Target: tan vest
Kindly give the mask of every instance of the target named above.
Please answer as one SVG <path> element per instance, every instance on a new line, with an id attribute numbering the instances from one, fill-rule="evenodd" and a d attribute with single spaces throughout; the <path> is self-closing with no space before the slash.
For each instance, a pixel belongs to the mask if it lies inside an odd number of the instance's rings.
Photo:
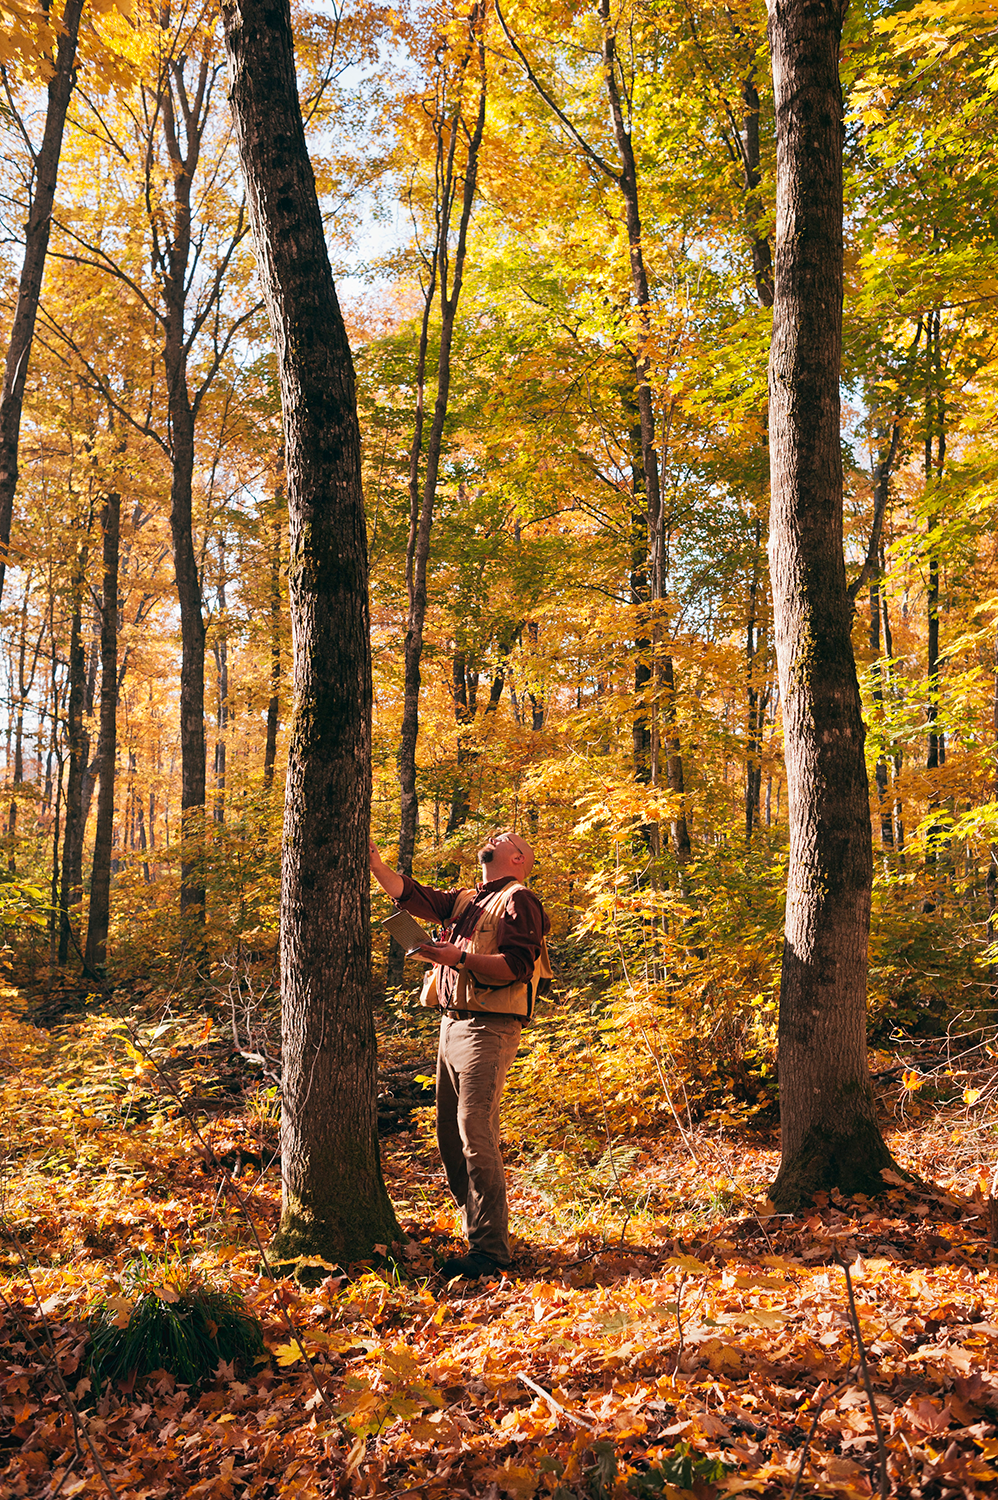
<path id="1" fill-rule="evenodd" d="M 517 981 L 501 987 L 486 987 L 463 967 L 458 972 L 457 990 L 448 1009 L 512 1014 L 527 1018 L 531 1015 L 540 978 L 552 978 L 546 940 L 542 935 L 541 947 L 529 981 Z M 462 941 L 469 954 L 498 955 L 498 927 L 504 913 L 508 898 L 517 891 L 528 888 L 515 882 L 503 887 L 483 907 L 472 938 Z M 424 980 L 421 1003 L 429 1008 L 438 1008 L 442 971 L 441 966 L 434 966 Z M 473 901 L 476 892 L 463 889 L 456 898 L 449 921 L 454 924 Z"/>

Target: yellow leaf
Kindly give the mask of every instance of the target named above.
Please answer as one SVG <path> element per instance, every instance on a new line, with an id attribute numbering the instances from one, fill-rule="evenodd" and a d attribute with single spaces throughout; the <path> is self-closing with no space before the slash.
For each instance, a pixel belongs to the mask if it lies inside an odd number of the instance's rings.
<path id="1" fill-rule="evenodd" d="M 981 1096 L 983 1090 L 979 1088 L 969 1088 L 964 1089 L 963 1098 L 964 1103 L 969 1106 L 974 1104 Z"/>

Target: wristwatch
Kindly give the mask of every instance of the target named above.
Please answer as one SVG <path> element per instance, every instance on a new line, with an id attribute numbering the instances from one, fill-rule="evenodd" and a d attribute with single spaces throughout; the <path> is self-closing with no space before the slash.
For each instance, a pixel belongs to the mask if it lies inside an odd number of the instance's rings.
<path id="1" fill-rule="evenodd" d="M 456 965 L 457 970 L 465 966 L 468 954 L 467 950 L 462 950 Z"/>

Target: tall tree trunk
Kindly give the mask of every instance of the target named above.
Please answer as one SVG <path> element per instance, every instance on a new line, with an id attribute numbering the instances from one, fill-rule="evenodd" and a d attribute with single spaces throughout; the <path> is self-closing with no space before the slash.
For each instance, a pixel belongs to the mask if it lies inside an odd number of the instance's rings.
<path id="1" fill-rule="evenodd" d="M 73 601 L 68 669 L 67 734 L 69 749 L 69 767 L 66 790 L 65 827 L 60 898 L 60 922 L 58 960 L 61 967 L 68 961 L 71 942 L 71 911 L 83 901 L 83 782 L 89 760 L 90 738 L 84 723 L 86 688 L 86 656 L 82 632 L 82 599 L 89 548 L 84 544 L 79 553 L 73 583 Z"/>
<path id="2" fill-rule="evenodd" d="M 411 520 L 406 565 L 409 602 L 404 649 L 404 697 L 398 761 L 400 788 L 400 827 L 397 867 L 402 873 L 411 873 L 418 821 L 416 766 L 421 675 L 420 670 L 426 610 L 426 579 L 430 539 L 451 380 L 451 354 L 466 257 L 467 235 L 477 187 L 478 156 L 484 130 L 486 107 L 484 34 L 485 5 L 476 3 L 469 14 L 465 53 L 460 61 L 454 115 L 438 114 L 433 123 L 437 140 L 437 179 L 440 185 L 437 207 L 437 236 L 431 259 L 432 272 L 424 307 L 417 376 L 417 413 L 410 459 L 410 494 Z M 421 492 L 419 481 L 423 427 L 423 390 L 430 311 L 438 281 L 441 321 L 434 410 L 426 446 L 426 464 Z M 451 217 L 458 186 L 456 146 L 462 136 L 468 141 L 452 282 L 450 278 Z M 477 83 L 473 126 L 469 129 L 465 121 L 465 88 L 475 89 Z"/>
<path id="3" fill-rule="evenodd" d="M 191 242 L 191 197 L 207 115 L 206 89 L 210 60 L 207 47 L 201 61 L 196 93 L 191 101 L 181 92 L 181 108 L 187 137 L 181 146 L 175 112 L 172 80 L 178 69 L 167 67 L 157 101 L 171 170 L 173 202 L 172 222 L 164 243 L 155 238 L 154 261 L 161 278 L 163 297 L 163 361 L 167 381 L 171 470 L 170 523 L 180 616 L 182 653 L 180 689 L 181 800 L 182 846 L 180 912 L 196 930 L 203 925 L 205 914 L 204 851 L 204 821 L 206 782 L 204 706 L 205 632 L 201 582 L 196 558 L 193 524 L 196 412 L 190 396 L 186 318 Z"/>
<path id="4" fill-rule="evenodd" d="M 295 647 L 293 700 L 285 822 L 281 920 L 283 1052 L 282 1120 L 283 1210 L 274 1252 L 284 1261 L 315 1253 L 328 1260 L 355 1261 L 402 1237 L 382 1178 L 376 1128 L 376 1042 L 370 996 L 371 649 L 360 447 L 352 358 L 335 292 L 298 98 L 288 0 L 224 0 L 223 9 L 237 139 L 251 206 L 251 221 L 280 375 L 289 501 L 290 598 Z"/>
<path id="5" fill-rule="evenodd" d="M 872 847 L 861 706 L 850 635 L 851 613 L 843 554 L 839 383 L 842 293 L 842 107 L 837 58 L 845 6 L 838 0 L 768 0 L 777 128 L 777 212 L 774 319 L 770 364 L 771 509 L 770 556 L 789 799 L 790 855 L 779 1017 L 779 1062 L 782 1162 L 770 1196 L 780 1211 L 796 1211 L 822 1189 L 873 1193 L 883 1190 L 882 1169 L 894 1166 L 877 1124 L 866 1050 L 865 1005 L 872 864 Z"/>
<path id="6" fill-rule="evenodd" d="M 75 79 L 75 64 L 79 27 L 84 0 L 66 0 L 52 76 L 48 84 L 48 101 L 42 143 L 34 164 L 33 190 L 25 233 L 25 248 L 0 400 L 0 598 L 2 594 L 10 541 L 14 498 L 17 484 L 19 437 L 26 378 L 49 240 L 66 115 Z"/>
<path id="7" fill-rule="evenodd" d="M 478 158 L 486 116 L 484 49 L 485 5 L 475 4 L 468 15 L 466 46 L 453 87 L 457 97 L 452 117 L 447 117 L 447 74 L 442 70 L 438 83 L 437 111 L 433 122 L 437 145 L 436 170 L 439 187 L 436 208 L 437 235 L 430 257 L 430 274 L 424 301 L 416 377 L 416 412 L 410 456 L 410 529 L 406 561 L 408 609 L 404 647 L 403 709 L 397 760 L 400 786 L 400 827 L 396 869 L 411 875 L 418 824 L 418 799 L 416 765 L 422 656 L 427 598 L 427 565 L 451 379 L 451 354 L 466 257 L 467 236 L 477 185 Z M 430 320 L 438 283 L 441 316 L 435 404 L 426 447 L 425 474 L 420 488 L 420 468 L 423 446 L 425 383 Z M 468 140 L 452 282 L 450 278 L 451 220 L 460 176 L 456 163 L 457 144 L 463 136 Z M 393 938 L 389 945 L 386 983 L 390 988 L 403 982 L 404 951 Z M 465 89 L 477 75 L 478 88 L 474 124 L 469 132 L 465 123 Z"/>
<path id="8" fill-rule="evenodd" d="M 648 583 L 653 605 L 664 600 L 666 583 L 665 542 L 651 375 L 650 347 L 653 335 L 649 286 L 644 256 L 637 169 L 629 123 L 625 117 L 619 84 L 615 29 L 611 20 L 609 0 L 599 0 L 599 12 L 603 28 L 603 64 L 605 84 L 622 168 L 616 180 L 624 201 L 633 300 L 637 316 L 636 399 L 640 423 L 647 510 L 649 562 Z M 662 692 L 665 725 L 667 785 L 678 801 L 679 812 L 669 821 L 673 854 L 681 870 L 688 863 L 692 852 L 685 810 L 685 785 L 677 722 L 673 659 L 660 640 L 660 617 L 656 617 L 653 639 L 657 682 Z"/>
<path id="9" fill-rule="evenodd" d="M 106 496 L 102 517 L 103 541 L 103 575 L 101 617 L 101 672 L 99 741 L 98 746 L 99 784 L 85 958 L 87 971 L 98 974 L 105 970 L 110 904 L 111 857 L 113 837 L 118 685 L 117 647 L 119 611 L 118 589 L 119 561 L 120 493 L 113 491 Z"/>

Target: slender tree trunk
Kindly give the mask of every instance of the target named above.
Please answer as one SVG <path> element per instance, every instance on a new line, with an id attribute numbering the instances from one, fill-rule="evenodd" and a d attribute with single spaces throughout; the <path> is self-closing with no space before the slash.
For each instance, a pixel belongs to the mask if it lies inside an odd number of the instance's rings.
<path id="1" fill-rule="evenodd" d="M 23 744 L 25 708 L 34 683 L 45 627 L 43 622 L 34 647 L 30 672 L 26 674 L 27 642 L 27 618 L 32 578 L 30 572 L 25 583 L 25 590 L 20 616 L 17 680 L 18 695 L 15 713 L 13 784 L 8 820 L 9 855 L 8 866 L 11 873 L 16 872 L 16 851 L 18 804 L 18 791 L 24 781 Z"/>
<path id="2" fill-rule="evenodd" d="M 281 669 L 281 599 L 280 565 L 281 559 L 281 529 L 279 508 L 275 504 L 275 511 L 270 556 L 270 696 L 268 704 L 264 767 L 264 789 L 269 790 L 272 786 L 275 766 L 280 703 Z"/>
<path id="3" fill-rule="evenodd" d="M 181 630 L 180 731 L 181 757 L 181 816 L 183 847 L 181 867 L 181 914 L 197 929 L 203 925 L 205 914 L 204 854 L 204 820 L 206 787 L 204 685 L 206 633 L 203 616 L 202 586 L 197 563 L 193 525 L 196 412 L 190 396 L 186 318 L 191 242 L 191 193 L 199 159 L 206 112 L 205 88 L 210 62 L 206 48 L 193 103 L 181 97 L 186 139 L 182 148 L 175 115 L 171 76 L 164 76 L 158 103 L 172 178 L 173 212 L 169 236 L 163 244 L 156 240 L 156 262 L 162 281 L 164 317 L 163 358 L 168 390 L 171 472 L 170 523 Z"/>
<path id="4" fill-rule="evenodd" d="M 927 723 L 929 727 L 926 766 L 929 772 L 937 771 L 945 762 L 945 734 L 938 729 L 940 648 L 939 641 L 939 597 L 940 563 L 935 532 L 939 518 L 933 504 L 927 514 L 928 541 L 927 636 Z M 940 314 L 937 309 L 929 317 L 927 326 L 924 455 L 924 482 L 926 494 L 930 496 L 942 477 L 945 455 L 945 421 L 941 379 L 940 342 Z M 936 885 L 940 850 L 939 826 L 932 826 L 927 831 L 925 857 L 929 888 L 921 906 L 924 913 L 934 910 L 938 893 Z M 928 809 L 931 814 L 939 805 L 936 778 L 931 778 Z"/>
<path id="5" fill-rule="evenodd" d="M 761 731 L 760 694 L 756 674 L 756 661 L 761 632 L 758 627 L 758 555 L 761 542 L 761 521 L 757 518 L 754 528 L 754 544 L 749 582 L 749 604 L 746 628 L 746 670 L 747 738 L 745 799 L 745 837 L 747 846 L 759 821 L 761 790 Z"/>
<path id="6" fill-rule="evenodd" d="M 989 859 L 986 886 L 988 907 L 987 928 L 987 939 L 990 952 L 988 969 L 992 990 L 992 1004 L 998 997 L 995 987 L 998 982 L 998 959 L 994 954 L 994 945 L 998 937 L 998 843 L 992 841 L 989 848 Z M 993 651 L 992 729 L 992 800 L 998 803 L 998 627 L 996 629 Z"/>
<path id="7" fill-rule="evenodd" d="M 111 857 L 113 837 L 118 685 L 117 647 L 119 611 L 118 589 L 119 559 L 120 496 L 117 491 L 107 494 L 102 517 L 103 541 L 103 575 L 101 621 L 101 674 L 99 747 L 99 785 L 85 957 L 86 969 L 98 974 L 105 970 L 110 904 Z"/>
<path id="8" fill-rule="evenodd" d="M 484 31 L 486 6 L 477 3 L 469 13 L 466 50 L 460 64 L 453 118 L 439 117 L 434 121 L 438 145 L 437 170 L 441 185 L 437 207 L 437 237 L 431 260 L 432 273 L 424 307 L 417 376 L 417 414 L 410 460 L 411 525 L 407 556 L 408 614 L 404 647 L 404 697 L 398 761 L 400 788 L 400 828 L 397 867 L 402 873 L 411 873 L 418 821 L 416 770 L 422 651 L 427 598 L 426 579 L 430 539 L 451 380 L 451 354 L 466 257 L 467 235 L 477 187 L 478 158 L 486 118 Z M 438 280 L 441 317 L 435 405 L 426 446 L 426 464 L 421 493 L 419 479 L 423 426 L 423 392 L 430 309 Z M 467 136 L 460 219 L 450 283 L 450 226 L 457 185 L 455 156 L 458 139 Z M 472 89 L 476 115 L 469 131 L 465 122 L 465 89 Z"/>
<path id="9" fill-rule="evenodd" d="M 872 694 L 874 719 L 882 726 L 884 715 L 884 700 L 881 665 L 881 633 L 880 584 L 878 578 L 871 583 L 869 594 L 870 615 L 869 644 L 874 660 L 872 672 Z M 891 850 L 894 844 L 893 823 L 888 793 L 889 783 L 887 760 L 882 748 L 876 761 L 875 774 L 882 848 Z"/>
<path id="10" fill-rule="evenodd" d="M 224 583 L 219 587 L 218 598 L 220 615 L 218 632 L 214 645 L 217 681 L 216 738 L 214 757 L 215 791 L 214 821 L 219 825 L 225 822 L 226 766 L 226 744 L 230 714 L 229 701 L 228 647 L 225 619 L 226 602 Z"/>
<path id="11" fill-rule="evenodd" d="M 2 594 L 9 549 L 14 499 L 18 476 L 18 455 L 20 428 L 26 378 L 48 246 L 66 116 L 75 78 L 75 63 L 79 27 L 84 0 L 67 0 L 61 19 L 61 28 L 52 75 L 48 85 L 48 102 L 42 143 L 35 162 L 33 190 L 25 233 L 25 248 L 0 400 L 0 598 Z"/>
<path id="12" fill-rule="evenodd" d="M 281 912 L 283 1052 L 282 1119 L 283 1211 L 274 1251 L 284 1262 L 314 1254 L 342 1263 L 365 1258 L 402 1237 L 382 1179 L 376 1128 L 376 1042 L 370 996 L 371 651 L 360 449 L 352 358 L 335 292 L 298 98 L 288 0 L 224 0 L 223 9 L 237 139 L 251 206 L 251 221 L 280 375 L 288 479 L 291 612 L 295 646 Z"/>
<path id="13" fill-rule="evenodd" d="M 630 597 L 635 616 L 634 677 L 633 763 L 635 780 L 646 785 L 650 783 L 652 739 L 650 726 L 648 697 L 651 681 L 651 642 L 648 626 L 649 589 L 648 584 L 648 507 L 642 427 L 633 389 L 624 389 L 625 409 L 629 418 L 629 443 L 632 489 L 630 554 Z"/>
<path id="14" fill-rule="evenodd" d="M 649 593 L 654 606 L 665 597 L 665 544 L 651 374 L 650 348 L 652 337 L 650 294 L 644 254 L 636 160 L 628 121 L 625 117 L 619 84 L 615 32 L 611 19 L 609 0 L 599 0 L 599 12 L 603 28 L 603 69 L 609 104 L 622 168 L 616 180 L 624 201 L 633 299 L 636 311 L 639 346 L 636 361 L 636 401 L 640 423 L 647 510 L 649 563 L 648 568 Z M 669 822 L 672 850 L 680 869 L 689 861 L 692 852 L 685 810 L 685 785 L 677 722 L 673 660 L 661 641 L 659 619 L 652 633 L 657 669 L 654 674 L 663 693 L 663 714 L 666 724 L 666 767 L 668 788 L 678 800 L 681 811 Z"/>
<path id="15" fill-rule="evenodd" d="M 69 749 L 69 767 L 66 790 L 65 828 L 60 899 L 60 923 L 58 961 L 61 966 L 67 964 L 71 943 L 71 911 L 83 901 L 83 782 L 89 760 L 90 738 L 84 724 L 84 712 L 86 692 L 86 657 L 82 633 L 82 596 L 89 550 L 85 545 L 79 552 L 74 583 L 68 673 L 67 734 Z"/>
<path id="16" fill-rule="evenodd" d="M 760 102 L 753 69 L 743 82 L 743 114 L 744 122 L 743 163 L 746 220 L 749 228 L 752 253 L 753 271 L 759 303 L 766 308 L 772 307 L 774 298 L 772 255 L 769 236 L 765 229 L 766 209 L 762 199 L 761 187 L 762 183 L 759 124 Z"/>
<path id="17" fill-rule="evenodd" d="M 468 668 L 466 650 L 462 644 L 455 648 L 452 660 L 452 696 L 458 732 L 457 743 L 457 765 L 446 831 L 448 838 L 466 822 L 471 810 L 469 777 L 466 770 L 475 756 L 464 730 L 473 725 L 477 712 L 477 690 L 479 678 L 478 672 Z"/>
<path id="18" fill-rule="evenodd" d="M 769 21 L 777 127 L 777 216 L 774 321 L 770 365 L 771 512 L 770 549 L 776 642 L 784 720 L 789 805 L 790 855 L 779 1021 L 782 1162 L 770 1196 L 780 1211 L 796 1211 L 820 1189 L 872 1192 L 883 1190 L 882 1169 L 894 1166 L 879 1129 L 867 1063 L 865 1012 L 872 850 L 862 715 L 850 634 L 851 616 L 843 553 L 839 384 L 842 293 L 842 106 L 837 60 L 844 8 L 840 0 L 770 0 Z"/>

